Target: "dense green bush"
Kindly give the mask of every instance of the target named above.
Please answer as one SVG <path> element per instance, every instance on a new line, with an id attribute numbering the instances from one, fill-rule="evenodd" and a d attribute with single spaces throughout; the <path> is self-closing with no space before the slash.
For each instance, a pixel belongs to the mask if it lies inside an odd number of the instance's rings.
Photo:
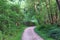
<path id="1" fill-rule="evenodd" d="M 20 7 L 17 5 L 11 5 L 7 4 L 7 1 L 5 0 L 0 0 L 0 9 L 1 7 L 0 12 L 0 31 L 1 29 L 2 33 L 7 34 L 9 34 L 13 32 L 13 31 L 17 31 L 15 30 L 14 29 L 20 28 L 21 25 L 23 20 L 23 16 L 20 10 Z"/>
<path id="2" fill-rule="evenodd" d="M 55 39 L 56 40 L 60 40 L 60 28 L 55 28 L 53 29 L 48 32 L 49 36 L 50 37 Z"/>
<path id="3" fill-rule="evenodd" d="M 50 38 L 51 38 L 55 40 L 60 40 L 60 27 L 57 26 L 57 24 L 52 24 L 54 25 L 49 24 L 47 25 L 42 25 L 41 24 L 40 29 L 37 29 L 36 27 L 35 32 L 38 33 L 40 35 L 46 40 Z M 46 38 L 45 39 L 45 37 L 46 37 Z"/>

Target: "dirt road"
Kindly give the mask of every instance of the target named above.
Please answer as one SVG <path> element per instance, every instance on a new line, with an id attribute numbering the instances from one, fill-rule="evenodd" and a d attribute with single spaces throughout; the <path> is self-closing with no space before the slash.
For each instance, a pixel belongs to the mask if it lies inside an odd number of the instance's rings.
<path id="1" fill-rule="evenodd" d="M 43 38 L 42 38 L 34 32 L 34 28 L 36 27 L 29 27 L 25 29 L 23 35 L 22 36 L 22 40 L 43 40 Z"/>

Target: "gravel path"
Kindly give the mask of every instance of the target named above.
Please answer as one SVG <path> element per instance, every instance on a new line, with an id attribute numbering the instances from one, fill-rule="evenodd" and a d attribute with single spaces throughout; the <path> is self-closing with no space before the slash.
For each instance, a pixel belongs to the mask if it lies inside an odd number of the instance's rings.
<path id="1" fill-rule="evenodd" d="M 22 36 L 22 40 L 44 40 L 34 32 L 34 28 L 36 27 L 29 27 L 25 29 L 23 35 Z"/>

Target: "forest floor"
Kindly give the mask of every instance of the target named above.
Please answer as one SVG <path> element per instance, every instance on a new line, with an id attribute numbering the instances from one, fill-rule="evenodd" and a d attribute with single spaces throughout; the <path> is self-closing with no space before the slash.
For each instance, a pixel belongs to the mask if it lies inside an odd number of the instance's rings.
<path id="1" fill-rule="evenodd" d="M 25 29 L 23 35 L 22 36 L 22 40 L 45 40 L 42 38 L 34 32 L 34 28 L 36 27 L 33 26 L 31 27 L 29 27 Z"/>

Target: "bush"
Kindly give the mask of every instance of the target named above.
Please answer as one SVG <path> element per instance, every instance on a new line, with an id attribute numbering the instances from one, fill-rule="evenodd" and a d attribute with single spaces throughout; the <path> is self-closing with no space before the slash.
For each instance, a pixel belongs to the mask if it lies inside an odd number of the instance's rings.
<path id="1" fill-rule="evenodd" d="M 16 29 L 20 27 L 21 24 L 23 19 L 23 16 L 22 13 L 20 12 L 20 7 L 16 5 L 8 5 L 6 0 L 0 0 L 0 7 L 1 9 L 0 9 L 0 29 L 2 31 L 2 33 L 4 33 L 4 34 L 9 34 L 9 33 L 12 33 L 13 31 L 16 31 L 14 29 Z M 13 29 L 13 30 L 12 30 Z"/>
<path id="2" fill-rule="evenodd" d="M 49 33 L 49 37 L 53 38 L 57 40 L 60 40 L 60 28 L 55 28 L 57 29 L 53 29 L 48 32 Z"/>

